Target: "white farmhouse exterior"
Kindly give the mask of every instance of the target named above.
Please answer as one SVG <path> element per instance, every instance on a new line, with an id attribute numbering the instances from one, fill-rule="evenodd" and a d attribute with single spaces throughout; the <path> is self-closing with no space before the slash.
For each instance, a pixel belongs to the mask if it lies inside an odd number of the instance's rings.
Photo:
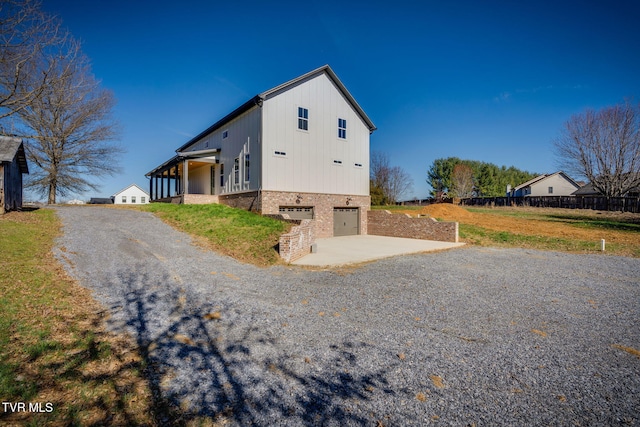
<path id="1" fill-rule="evenodd" d="M 135 184 L 132 184 L 111 196 L 114 204 L 146 204 L 150 202 L 150 197 L 148 193 L 144 190 Z"/>
<path id="2" fill-rule="evenodd" d="M 150 178 L 150 192 L 152 200 L 175 201 L 182 203 L 220 203 L 270 214 L 284 213 L 299 219 L 314 218 L 317 237 L 367 233 L 367 212 L 370 207 L 369 184 L 369 151 L 370 135 L 376 128 L 330 67 L 326 65 L 257 95 L 176 150 L 177 155 L 145 175 Z"/>
<path id="3" fill-rule="evenodd" d="M 570 196 L 581 186 L 563 172 L 560 171 L 552 174 L 543 174 L 512 189 L 511 196 L 516 197 L 551 196 Z"/>

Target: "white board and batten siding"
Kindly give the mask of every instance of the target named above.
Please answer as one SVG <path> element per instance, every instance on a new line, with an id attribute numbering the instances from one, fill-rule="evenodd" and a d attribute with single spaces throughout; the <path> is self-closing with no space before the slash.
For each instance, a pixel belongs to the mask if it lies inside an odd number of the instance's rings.
<path id="1" fill-rule="evenodd" d="M 297 192 L 337 194 L 369 195 L 369 147 L 370 129 L 326 74 L 322 73 L 265 100 L 262 107 L 262 145 L 263 163 L 262 190 Z M 308 110 L 308 131 L 298 129 L 298 106 Z M 338 138 L 338 119 L 346 120 L 346 138 Z"/>
<path id="2" fill-rule="evenodd" d="M 205 136 L 188 147 L 184 152 L 204 150 L 218 148 L 222 151 L 216 156 L 218 161 L 215 167 L 215 194 L 224 194 L 256 190 L 260 187 L 260 157 L 259 142 L 261 119 L 260 107 L 256 106 Z M 203 166 L 189 171 L 189 184 L 190 192 L 208 194 L 211 180 L 211 171 L 210 166 Z M 236 157 L 239 162 L 238 183 L 235 179 L 234 165 Z M 246 155 L 249 155 L 249 181 L 245 180 L 247 174 L 245 166 Z M 220 174 L 222 170 L 224 175 L 224 186 L 220 186 L 221 181 Z"/>

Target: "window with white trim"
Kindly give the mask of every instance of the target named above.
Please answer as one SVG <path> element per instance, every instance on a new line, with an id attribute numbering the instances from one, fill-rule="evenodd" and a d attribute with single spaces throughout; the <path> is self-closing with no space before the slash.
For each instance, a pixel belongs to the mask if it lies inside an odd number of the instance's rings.
<path id="1" fill-rule="evenodd" d="M 126 196 L 122 196 L 121 202 L 124 203 L 128 202 L 127 201 L 127 197 Z"/>
<path id="2" fill-rule="evenodd" d="M 308 131 L 308 109 L 302 107 L 298 107 L 298 129 Z"/>
<path id="3" fill-rule="evenodd" d="M 250 156 L 249 154 L 245 154 L 244 165 L 244 180 L 245 182 L 249 182 L 250 180 Z"/>
<path id="4" fill-rule="evenodd" d="M 146 199 L 145 196 L 141 196 L 141 203 L 144 204 L 146 203 Z"/>
<path id="5" fill-rule="evenodd" d="M 553 187 L 551 186 L 549 187 L 548 188 L 548 194 L 553 194 Z"/>
<path id="6" fill-rule="evenodd" d="M 136 196 L 131 196 L 131 203 L 134 203 L 135 205 L 136 201 Z"/>
<path id="7" fill-rule="evenodd" d="M 346 139 L 347 131 L 346 132 L 347 127 L 347 123 L 346 119 L 338 118 L 338 138 L 345 139 Z"/>
<path id="8" fill-rule="evenodd" d="M 240 181 L 239 176 L 240 176 L 239 173 L 240 167 L 239 158 L 235 158 L 234 163 L 234 184 L 239 184 Z"/>

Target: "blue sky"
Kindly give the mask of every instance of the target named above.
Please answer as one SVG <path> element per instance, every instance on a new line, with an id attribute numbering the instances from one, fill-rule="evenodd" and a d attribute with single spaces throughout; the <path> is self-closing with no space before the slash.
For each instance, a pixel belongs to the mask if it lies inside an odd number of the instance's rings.
<path id="1" fill-rule="evenodd" d="M 414 179 L 414 192 L 407 197 L 427 197 L 426 171 L 435 158 L 454 156 L 516 167 L 532 172 L 549 173 L 558 169 L 551 142 L 567 118 L 588 108 L 596 109 L 632 98 L 640 102 L 640 1 L 599 1 L 393 1 L 249 1 L 43 0 L 43 9 L 59 16 L 75 37 L 83 41 L 83 49 L 92 61 L 94 73 L 119 101 L 114 113 L 122 126 L 122 144 L 128 151 L 121 159 L 122 174 L 101 181 L 101 191 L 81 196 L 109 196 L 134 182 L 148 190 L 145 173 L 174 155 L 174 150 L 251 97 L 320 66 L 329 64 L 379 129 L 371 136 L 371 149 L 388 153 L 392 164 L 402 166 Z"/>

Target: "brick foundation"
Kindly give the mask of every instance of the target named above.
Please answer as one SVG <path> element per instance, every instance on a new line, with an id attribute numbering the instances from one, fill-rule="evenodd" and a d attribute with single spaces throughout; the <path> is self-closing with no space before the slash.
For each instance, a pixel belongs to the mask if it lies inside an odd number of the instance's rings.
<path id="1" fill-rule="evenodd" d="M 412 218 L 405 214 L 392 214 L 388 211 L 384 210 L 371 210 L 367 213 L 369 222 L 368 227 L 369 234 L 374 235 L 393 237 L 399 237 L 450 242 L 458 242 L 458 222 L 439 222 L 427 217 L 421 218 Z"/>
<path id="2" fill-rule="evenodd" d="M 296 260 L 310 253 L 311 249 L 311 245 L 315 242 L 314 225 L 315 220 L 298 220 L 300 224 L 292 227 L 290 232 L 281 236 L 279 240 L 279 251 L 280 257 L 288 263 Z"/>
<path id="3" fill-rule="evenodd" d="M 262 204 L 261 208 L 262 214 L 279 214 L 279 206 L 312 206 L 314 210 L 315 236 L 319 238 L 333 237 L 333 220 L 334 216 L 333 208 L 359 208 L 359 234 L 368 234 L 368 218 L 367 213 L 370 208 L 370 196 L 342 195 L 311 193 L 305 193 L 262 191 L 261 194 Z"/>

